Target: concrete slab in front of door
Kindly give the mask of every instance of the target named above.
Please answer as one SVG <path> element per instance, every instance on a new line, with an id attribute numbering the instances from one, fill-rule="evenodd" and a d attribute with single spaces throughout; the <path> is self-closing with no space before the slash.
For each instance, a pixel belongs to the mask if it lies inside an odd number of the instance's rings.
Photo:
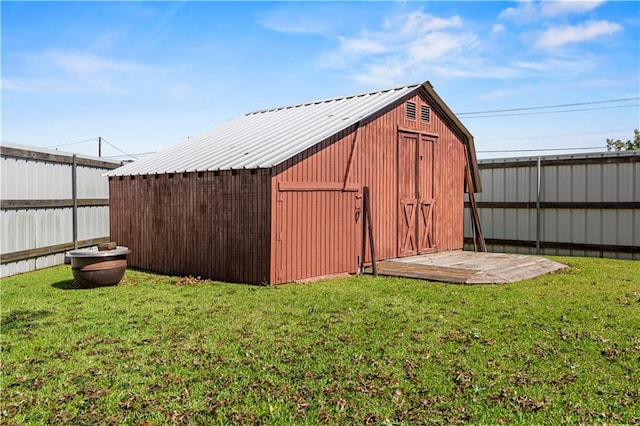
<path id="1" fill-rule="evenodd" d="M 405 277 L 452 283 L 471 284 L 508 283 L 532 278 L 564 269 L 566 265 L 540 257 L 524 255 L 499 253 L 482 253 L 463 251 L 448 251 L 393 259 L 377 262 L 377 268 L 380 275 Z M 371 273 L 371 268 L 367 267 L 364 272 Z"/>

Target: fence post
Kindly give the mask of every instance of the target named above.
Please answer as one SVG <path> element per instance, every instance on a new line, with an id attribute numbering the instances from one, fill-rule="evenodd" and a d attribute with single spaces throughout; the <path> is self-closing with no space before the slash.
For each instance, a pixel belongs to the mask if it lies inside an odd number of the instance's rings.
<path id="1" fill-rule="evenodd" d="M 373 226 L 372 214 L 370 204 L 370 194 L 368 186 L 363 186 L 363 205 L 364 211 L 363 226 L 367 226 L 370 248 L 372 264 L 372 269 L 374 277 L 378 277 L 377 266 L 377 262 L 374 239 Z M 365 221 L 365 217 L 366 219 L 366 224 Z"/>
<path id="2" fill-rule="evenodd" d="M 537 156 L 537 173 L 536 196 L 536 255 L 540 255 L 541 226 L 541 212 L 540 208 L 541 198 L 541 157 Z"/>
<path id="3" fill-rule="evenodd" d="M 73 240 L 74 248 L 77 249 L 78 247 L 78 208 L 77 185 L 77 158 L 76 154 L 73 154 L 72 169 L 72 197 L 73 201 L 72 218 L 72 224 Z"/>

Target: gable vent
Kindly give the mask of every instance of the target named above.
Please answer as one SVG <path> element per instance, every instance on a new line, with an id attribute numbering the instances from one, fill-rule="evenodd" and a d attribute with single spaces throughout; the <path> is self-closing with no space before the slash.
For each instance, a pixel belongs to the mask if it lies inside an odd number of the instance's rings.
<path id="1" fill-rule="evenodd" d="M 415 120 L 416 118 L 416 103 L 414 102 L 407 102 L 406 105 L 406 115 L 407 119 L 411 120 Z"/>
<path id="2" fill-rule="evenodd" d="M 424 122 L 430 122 L 431 109 L 430 106 L 426 105 L 422 105 L 421 108 L 421 120 Z"/>

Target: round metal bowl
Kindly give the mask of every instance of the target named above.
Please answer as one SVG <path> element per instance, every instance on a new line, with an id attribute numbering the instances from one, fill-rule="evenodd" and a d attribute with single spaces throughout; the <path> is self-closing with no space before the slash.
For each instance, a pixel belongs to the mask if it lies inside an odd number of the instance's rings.
<path id="1" fill-rule="evenodd" d="M 76 282 L 83 288 L 91 288 L 116 285 L 121 281 L 124 276 L 126 270 L 127 264 L 126 256 L 131 252 L 127 247 L 119 246 L 114 249 L 110 250 L 99 251 L 97 247 L 73 250 L 66 254 L 71 260 L 71 268 Z"/>

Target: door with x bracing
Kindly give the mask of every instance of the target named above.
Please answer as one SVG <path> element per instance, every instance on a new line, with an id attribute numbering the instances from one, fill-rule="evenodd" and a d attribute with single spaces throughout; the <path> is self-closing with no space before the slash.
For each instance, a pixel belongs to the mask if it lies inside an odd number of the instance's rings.
<path id="1" fill-rule="evenodd" d="M 434 228 L 434 141 L 418 134 L 400 133 L 398 140 L 398 163 L 397 167 L 398 185 L 398 256 L 401 257 L 425 253 L 435 250 Z"/>

